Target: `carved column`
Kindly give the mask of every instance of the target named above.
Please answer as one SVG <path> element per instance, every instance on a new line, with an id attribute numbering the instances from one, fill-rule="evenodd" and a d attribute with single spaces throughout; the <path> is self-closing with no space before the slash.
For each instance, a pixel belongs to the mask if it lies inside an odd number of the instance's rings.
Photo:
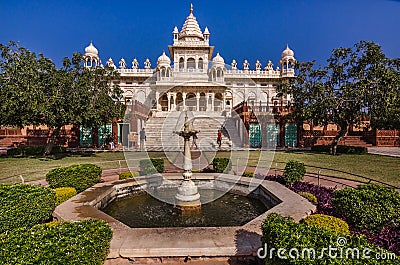
<path id="1" fill-rule="evenodd" d="M 183 104 L 183 110 L 186 110 L 186 99 L 187 93 L 186 92 L 182 92 Z"/>
<path id="2" fill-rule="evenodd" d="M 196 99 L 197 101 L 196 106 L 196 110 L 199 111 L 200 109 L 200 105 L 199 107 L 200 103 L 200 94 L 198 91 L 196 94 Z"/>
<path id="3" fill-rule="evenodd" d="M 223 97 L 222 102 L 223 100 L 222 105 L 222 110 L 224 111 L 226 107 L 226 99 L 225 90 L 223 93 Z"/>
<path id="4" fill-rule="evenodd" d="M 160 92 L 156 91 L 156 107 L 157 111 L 160 111 L 161 109 L 161 105 L 159 103 L 159 93 Z"/>
<path id="5" fill-rule="evenodd" d="M 171 93 L 167 93 L 168 103 L 168 109 L 166 110 L 170 111 L 171 107 L 170 104 L 171 106 L 171 99 L 170 101 Z"/>
<path id="6" fill-rule="evenodd" d="M 211 108 L 212 110 L 210 111 L 214 111 L 214 104 L 215 98 L 215 94 L 213 91 L 211 94 L 211 100 L 212 98 L 211 104 Z"/>
<path id="7" fill-rule="evenodd" d="M 174 93 L 172 94 L 173 98 L 173 109 L 176 110 L 176 93 Z"/>

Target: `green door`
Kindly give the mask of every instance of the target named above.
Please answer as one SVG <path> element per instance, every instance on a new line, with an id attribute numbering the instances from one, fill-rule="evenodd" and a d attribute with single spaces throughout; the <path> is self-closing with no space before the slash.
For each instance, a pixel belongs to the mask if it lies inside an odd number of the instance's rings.
<path id="1" fill-rule="evenodd" d="M 273 148 L 279 145 L 279 132 L 280 128 L 279 124 L 267 124 L 267 147 Z"/>
<path id="2" fill-rule="evenodd" d="M 105 143 L 105 139 L 106 141 L 107 137 L 112 135 L 112 124 L 110 123 L 108 123 L 102 126 L 98 129 L 98 146 L 103 146 Z M 107 142 L 106 144 L 108 144 Z"/>
<path id="3" fill-rule="evenodd" d="M 297 144 L 297 125 L 295 124 L 286 124 L 285 127 L 285 146 L 292 147 L 296 146 Z"/>
<path id="4" fill-rule="evenodd" d="M 80 146 L 83 147 L 87 147 L 92 146 L 92 128 L 90 127 L 86 127 L 80 126 Z"/>
<path id="5" fill-rule="evenodd" d="M 261 147 L 261 135 L 260 124 L 250 124 L 249 129 L 249 143 L 250 147 Z"/>

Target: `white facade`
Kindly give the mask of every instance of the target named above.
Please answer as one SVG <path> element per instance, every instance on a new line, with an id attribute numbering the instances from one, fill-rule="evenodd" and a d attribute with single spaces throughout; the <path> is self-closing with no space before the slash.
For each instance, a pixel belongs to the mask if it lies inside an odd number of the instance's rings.
<path id="1" fill-rule="evenodd" d="M 180 31 L 175 27 L 172 33 L 173 37 L 173 44 L 168 47 L 169 57 L 164 51 L 157 61 L 157 65 L 152 66 L 148 58 L 143 64 L 143 69 L 135 58 L 129 67 L 124 58 L 120 59 L 117 67 L 110 57 L 106 64 L 117 69 L 120 74 L 120 80 L 115 81 L 123 89 L 125 101 L 137 100 L 151 107 L 154 113 L 168 111 L 188 109 L 195 111 L 229 111 L 232 107 L 245 100 L 251 105 L 270 106 L 286 104 L 290 101 L 290 96 L 276 98 L 276 81 L 285 77 L 294 77 L 293 65 L 295 61 L 294 52 L 287 47 L 282 53 L 282 58 L 279 63 L 280 67 L 274 68 L 272 62 L 268 61 L 264 68 L 259 60 L 255 61 L 254 69 L 246 59 L 242 66 L 234 60 L 229 64 L 225 64 L 223 57 L 218 53 L 213 57 L 214 46 L 210 46 L 210 33 L 207 27 L 202 31 L 193 13 L 193 6 L 191 6 L 189 15 L 186 19 Z M 85 66 L 89 67 L 101 65 L 97 50 L 92 43 L 85 50 Z"/>

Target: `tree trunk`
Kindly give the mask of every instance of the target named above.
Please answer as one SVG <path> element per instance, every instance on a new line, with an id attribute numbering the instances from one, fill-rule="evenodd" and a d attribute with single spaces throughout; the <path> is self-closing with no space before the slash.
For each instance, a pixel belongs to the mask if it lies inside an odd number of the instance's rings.
<path id="1" fill-rule="evenodd" d="M 59 135 L 61 128 L 61 126 L 57 126 L 53 131 L 50 137 L 48 142 L 47 142 L 43 156 L 46 156 L 50 154 L 51 152 L 53 147 L 56 140 Z"/>
<path id="2" fill-rule="evenodd" d="M 347 122 L 342 122 L 344 123 L 340 124 L 340 130 L 338 134 L 337 134 L 332 142 L 331 146 L 331 150 L 330 151 L 331 155 L 336 155 L 337 147 L 340 141 L 343 137 L 347 135 L 349 127 L 349 123 Z"/>

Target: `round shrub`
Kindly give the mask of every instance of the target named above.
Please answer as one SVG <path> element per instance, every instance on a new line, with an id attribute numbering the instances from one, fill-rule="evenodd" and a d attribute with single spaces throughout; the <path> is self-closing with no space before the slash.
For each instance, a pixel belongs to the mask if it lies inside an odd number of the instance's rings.
<path id="1" fill-rule="evenodd" d="M 131 171 L 133 172 L 127 171 L 129 172 L 121 172 L 119 175 L 119 180 L 123 180 L 132 178 L 137 177 L 141 176 L 140 175 L 139 172 Z"/>
<path id="2" fill-rule="evenodd" d="M 164 171 L 164 160 L 162 159 L 152 159 L 148 160 L 140 160 L 140 165 L 141 175 L 149 175 L 159 173 L 163 173 Z"/>
<path id="3" fill-rule="evenodd" d="M 392 255 L 392 253 L 368 242 L 364 236 L 354 235 L 350 234 L 345 236 L 347 242 L 344 247 L 340 243 L 339 238 L 344 236 L 329 229 L 322 229 L 316 226 L 311 226 L 304 223 L 296 223 L 289 217 L 283 217 L 275 213 L 271 213 L 262 224 L 262 240 L 263 246 L 267 245 L 268 250 L 267 257 L 264 264 L 282 265 L 291 264 L 305 264 L 309 265 L 330 264 L 351 265 L 358 264 L 363 265 L 382 264 L 373 258 L 383 253 Z M 343 258 L 332 259 L 326 250 L 330 246 L 339 250 L 331 252 L 340 255 L 340 247 L 343 247 Z M 357 259 L 352 258 L 351 254 L 346 258 L 346 249 L 359 249 L 361 258 Z M 383 264 L 400 264 L 398 257 L 394 259 L 385 260 Z M 371 258 L 363 257 L 363 250 L 369 249 L 368 254 Z M 296 257 L 297 252 L 292 252 L 292 256 L 290 255 L 291 249 L 298 249 L 300 255 Z M 302 250 L 313 249 L 313 252 L 307 251 L 302 255 Z M 278 253 L 277 249 L 283 249 L 287 251 Z M 270 250 L 275 249 L 272 253 L 270 258 Z"/>
<path id="4" fill-rule="evenodd" d="M 101 168 L 95 165 L 89 164 L 82 164 L 78 165 L 74 165 L 66 167 L 62 167 L 58 168 L 52 170 L 46 174 L 46 180 L 51 188 L 70 187 L 75 188 L 78 193 L 92 186 L 100 181 L 102 170 Z"/>
<path id="5" fill-rule="evenodd" d="M 230 159 L 228 158 L 214 158 L 213 161 L 213 167 L 215 172 L 218 173 L 227 173 L 231 170 L 232 164 Z"/>
<path id="6" fill-rule="evenodd" d="M 102 264 L 107 256 L 112 236 L 112 231 L 108 224 L 104 221 L 91 219 L 79 222 L 56 222 L 48 224 L 38 225 L 31 228 L 22 228 L 13 230 L 8 233 L 0 234 L 0 264 L 6 264 L 24 265 L 27 264 L 61 264 L 65 265 L 88 264 Z"/>
<path id="7" fill-rule="evenodd" d="M 319 227 L 324 227 L 338 233 L 343 234 L 349 235 L 350 233 L 348 224 L 344 221 L 338 218 L 332 216 L 321 214 L 316 214 L 308 216 L 305 220 L 304 218 L 304 223 L 308 224 L 309 225 L 313 225 Z"/>
<path id="8" fill-rule="evenodd" d="M 51 217 L 56 205 L 56 198 L 55 191 L 49 188 L 41 186 L 18 184 L 16 185 L 0 185 L 0 233 L 20 227 L 31 227 L 48 219 Z"/>
<path id="9" fill-rule="evenodd" d="M 298 161 L 291 160 L 287 162 L 284 171 L 284 176 L 287 183 L 290 184 L 299 181 L 303 179 L 306 172 L 306 168 L 305 168 L 304 164 Z"/>
<path id="10" fill-rule="evenodd" d="M 56 204 L 58 205 L 66 201 L 76 195 L 77 193 L 76 189 L 72 187 L 63 187 L 61 188 L 57 188 L 55 189 L 56 195 Z"/>
<path id="11" fill-rule="evenodd" d="M 244 171 L 246 172 L 243 172 L 242 176 L 245 177 L 253 178 L 254 177 L 254 173 L 249 171 Z"/>
<path id="12" fill-rule="evenodd" d="M 310 202 L 316 205 L 318 204 L 318 200 L 317 200 L 316 196 L 313 195 L 313 194 L 306 192 L 298 192 L 298 194 L 302 196 L 302 197 L 307 199 Z"/>
<path id="13" fill-rule="evenodd" d="M 349 225 L 359 231 L 365 229 L 378 232 L 386 225 L 391 222 L 398 223 L 400 218 L 400 193 L 394 189 L 374 184 L 369 184 L 365 185 L 361 185 L 356 189 L 350 188 L 346 188 L 342 190 L 338 190 L 334 192 L 334 197 L 332 201 L 338 215 L 342 217 L 347 221 Z"/>

